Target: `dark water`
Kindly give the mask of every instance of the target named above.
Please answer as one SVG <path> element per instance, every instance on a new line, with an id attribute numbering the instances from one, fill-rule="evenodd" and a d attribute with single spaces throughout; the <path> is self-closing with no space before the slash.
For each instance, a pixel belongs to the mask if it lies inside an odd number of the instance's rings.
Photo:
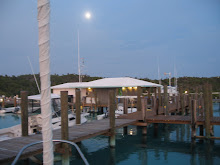
<path id="1" fill-rule="evenodd" d="M 116 139 L 116 146 L 114 150 L 109 147 L 109 140 L 107 136 L 99 136 L 89 139 L 82 141 L 79 145 L 82 151 L 90 164 L 95 165 L 109 165 L 113 164 L 122 165 L 159 165 L 163 164 L 176 165 L 220 165 L 220 141 L 217 140 L 212 142 L 197 140 L 193 144 L 191 141 L 191 130 L 189 125 L 179 125 L 163 124 L 159 124 L 158 130 L 154 132 L 154 125 L 148 126 L 147 131 L 147 135 L 142 135 L 142 127 L 128 126 L 127 131 L 127 135 L 123 128 L 117 130 Z M 74 148 L 70 160 L 70 164 L 84 164 Z M 214 104 L 214 116 L 220 116 L 219 104 Z M 214 126 L 214 133 L 216 137 L 220 137 L 220 126 Z M 60 160 L 54 163 L 58 165 L 62 164 Z M 19 164 L 24 164 L 21 160 Z M 199 134 L 197 128 L 197 135 Z M 56 156 L 60 156 L 57 153 Z"/>

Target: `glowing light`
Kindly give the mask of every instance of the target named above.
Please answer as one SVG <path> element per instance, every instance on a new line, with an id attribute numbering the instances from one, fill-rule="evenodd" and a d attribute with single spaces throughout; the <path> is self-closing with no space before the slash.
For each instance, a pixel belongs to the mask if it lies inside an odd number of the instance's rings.
<path id="1" fill-rule="evenodd" d="M 91 90 L 90 86 L 88 89 L 89 90 Z"/>
<path id="2" fill-rule="evenodd" d="M 131 89 L 132 91 L 132 87 L 128 87 L 130 91 Z"/>
<path id="3" fill-rule="evenodd" d="M 123 87 L 122 86 L 122 90 L 125 90 L 127 88 Z"/>
<path id="4" fill-rule="evenodd" d="M 185 91 L 185 95 L 186 94 L 189 92 Z"/>
<path id="5" fill-rule="evenodd" d="M 135 91 L 137 88 L 138 87 L 134 87 Z"/>
<path id="6" fill-rule="evenodd" d="M 85 18 L 88 19 L 92 18 L 91 17 L 91 13 L 90 12 L 86 12 L 85 14 Z"/>

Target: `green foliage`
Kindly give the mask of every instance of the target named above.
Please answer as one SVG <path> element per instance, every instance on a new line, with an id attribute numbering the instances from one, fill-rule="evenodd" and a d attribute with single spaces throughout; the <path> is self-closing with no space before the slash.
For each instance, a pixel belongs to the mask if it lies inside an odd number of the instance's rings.
<path id="1" fill-rule="evenodd" d="M 12 76 L 4 75 L 6 76 L 0 75 L 0 96 L 3 95 L 8 96 L 6 97 L 18 95 L 20 96 L 20 91 L 28 91 L 29 96 L 30 95 L 39 94 L 35 80 L 33 75 L 29 74 L 28 75 Z M 52 86 L 69 82 L 78 82 L 78 75 L 74 74 L 61 75 L 55 74 L 53 75 L 51 75 L 51 86 Z M 86 74 L 83 78 L 84 83 L 85 82 L 102 78 L 100 77 L 91 77 L 87 75 Z M 40 79 L 39 74 L 36 74 L 36 78 L 40 87 Z"/>
<path id="2" fill-rule="evenodd" d="M 12 76 L 4 75 L 6 76 L 0 75 L 0 95 L 11 96 L 20 95 L 20 91 L 28 91 L 30 95 L 39 94 L 36 83 L 34 79 L 33 75 L 29 74 L 28 75 Z M 196 77 L 181 77 L 179 78 L 178 79 L 178 86 L 183 88 L 183 90 L 188 90 L 191 92 L 195 92 L 195 88 L 198 87 L 198 91 L 202 91 L 202 86 L 206 83 L 212 84 L 212 88 L 214 92 L 220 92 L 220 78 L 218 77 L 209 77 L 211 78 L 203 77 L 202 78 Z M 71 74 L 63 75 L 53 74 L 55 75 L 51 75 L 51 86 L 52 86 L 69 82 L 78 82 L 78 75 L 76 74 Z M 88 75 L 84 75 L 83 78 L 83 82 L 86 82 L 96 80 L 101 78 L 103 77 L 91 77 Z M 159 81 L 157 80 L 151 80 L 147 78 L 145 78 L 141 80 L 149 81 L 155 83 L 159 83 Z M 168 79 L 164 79 L 163 81 L 162 79 L 162 85 L 168 85 L 169 81 Z M 39 74 L 35 74 L 38 82 L 40 87 L 40 79 Z M 172 86 L 174 81 L 172 77 Z"/>

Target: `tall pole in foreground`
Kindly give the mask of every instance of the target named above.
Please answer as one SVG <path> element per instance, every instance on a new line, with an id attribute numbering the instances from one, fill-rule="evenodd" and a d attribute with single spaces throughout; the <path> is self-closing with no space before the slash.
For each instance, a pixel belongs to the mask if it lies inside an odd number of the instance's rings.
<path id="1" fill-rule="evenodd" d="M 52 119 L 51 100 L 50 79 L 50 49 L 49 45 L 50 33 L 49 27 L 50 13 L 50 0 L 38 0 L 38 17 L 39 39 L 39 59 L 40 69 L 41 91 L 41 106 L 42 124 L 42 128 L 43 150 L 43 161 L 44 165 L 52 165 L 53 163 L 54 158 L 53 151 L 53 147 L 52 136 L 53 138 L 52 129 Z"/>

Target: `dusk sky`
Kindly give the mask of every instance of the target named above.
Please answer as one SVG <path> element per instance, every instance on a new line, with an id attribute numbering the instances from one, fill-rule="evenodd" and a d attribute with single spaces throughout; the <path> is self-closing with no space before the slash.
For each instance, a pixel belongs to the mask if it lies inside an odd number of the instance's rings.
<path id="1" fill-rule="evenodd" d="M 106 1 L 98 0 L 51 0 L 51 10 L 50 31 L 51 39 L 50 41 L 51 73 L 62 74 L 73 73 L 78 75 L 77 64 L 77 29 L 79 29 L 80 51 L 80 56 L 84 59 L 85 65 L 81 72 L 91 76 L 114 77 L 120 77 L 127 76 L 132 77 L 158 79 L 158 63 L 160 68 L 160 77 L 164 79 L 168 76 L 162 74 L 168 72 L 174 73 L 174 64 L 176 64 L 177 76 L 180 77 L 184 76 L 207 77 L 220 76 L 220 0 L 110 0 Z M 37 14 L 37 0 L 0 0 L 0 75 L 11 75 L 32 74 L 31 69 L 27 57 L 28 55 L 30 59 L 35 73 L 39 73 L 38 29 Z M 85 19 L 84 15 L 86 11 L 91 12 L 91 20 Z"/>

